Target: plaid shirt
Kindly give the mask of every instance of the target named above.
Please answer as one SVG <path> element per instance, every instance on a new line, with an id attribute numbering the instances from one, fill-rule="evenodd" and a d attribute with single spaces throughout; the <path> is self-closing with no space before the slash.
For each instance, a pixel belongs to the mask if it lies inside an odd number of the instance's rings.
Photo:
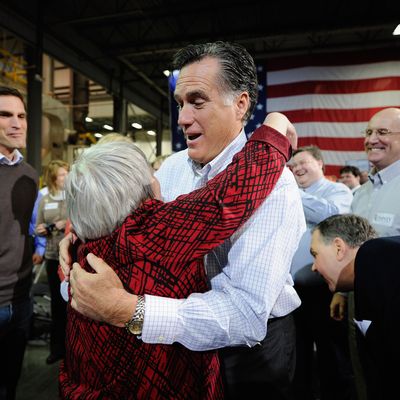
<path id="1" fill-rule="evenodd" d="M 286 316 L 300 305 L 300 299 L 293 287 L 293 282 L 290 272 L 291 261 L 306 227 L 305 219 L 298 187 L 293 175 L 289 169 L 285 168 L 272 192 L 250 219 L 219 247 L 211 251 L 206 258 L 206 269 L 212 290 L 199 294 L 195 293 L 184 299 L 168 299 L 158 296 L 146 295 L 146 308 L 142 336 L 142 340 L 147 343 L 171 344 L 177 342 L 190 349 L 198 351 L 209 350 L 229 346 L 254 346 L 266 337 L 269 318 Z M 165 201 L 170 201 L 201 186 L 222 171 L 248 140 L 243 132 L 206 166 L 201 167 L 188 158 L 187 150 L 181 151 L 168 157 L 156 173 L 161 185 L 161 192 Z"/>
<path id="2" fill-rule="evenodd" d="M 112 235 L 82 244 L 78 251 L 78 261 L 89 271 L 85 256 L 90 252 L 102 257 L 116 272 L 128 290 L 137 294 L 151 294 L 172 298 L 184 298 L 194 292 L 206 292 L 207 282 L 203 261 L 204 254 L 219 245 L 247 220 L 273 189 L 284 168 L 289 151 L 288 141 L 274 130 L 263 126 L 252 138 L 227 169 L 212 180 L 203 188 L 165 204 L 156 200 L 148 200 L 125 220 L 122 226 L 114 231 Z M 150 345 L 143 342 L 123 329 L 87 319 L 69 307 L 67 329 L 67 354 L 60 373 L 60 389 L 62 398 L 71 399 L 81 398 L 86 399 L 223 399 L 223 394 L 217 351 L 194 352 L 177 343 L 170 345 Z"/>

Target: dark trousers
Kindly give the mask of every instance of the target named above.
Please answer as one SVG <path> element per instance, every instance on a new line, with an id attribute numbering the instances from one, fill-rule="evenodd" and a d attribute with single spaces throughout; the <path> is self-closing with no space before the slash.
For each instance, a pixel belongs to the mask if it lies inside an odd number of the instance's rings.
<path id="1" fill-rule="evenodd" d="M 51 298 L 51 318 L 52 320 L 50 338 L 50 353 L 57 356 L 65 356 L 66 319 L 66 308 L 67 304 L 63 299 L 60 293 L 60 285 L 61 283 L 57 272 L 59 263 L 58 260 L 46 260 L 46 268 Z"/>
<path id="2" fill-rule="evenodd" d="M 0 308 L 0 400 L 15 400 L 17 384 L 20 377 L 27 340 L 29 336 L 29 332 L 33 309 L 32 299 L 28 299 L 20 304 L 13 304 Z"/>
<path id="3" fill-rule="evenodd" d="M 343 321 L 335 321 L 330 316 L 330 303 L 332 299 L 332 294 L 324 280 L 318 275 L 312 272 L 310 266 L 306 269 L 300 270 L 295 276 L 295 288 L 302 302 L 301 306 L 295 310 L 294 314 L 296 325 L 297 345 L 297 361 L 294 386 L 297 400 L 310 400 L 318 398 L 322 400 L 347 400 L 355 398 L 354 380 L 349 349 L 347 316 Z"/>
<path id="4" fill-rule="evenodd" d="M 226 399 L 260 399 L 283 400 L 293 399 L 292 387 L 295 365 L 295 327 L 293 318 L 291 314 L 284 317 L 269 320 L 266 338 L 260 344 L 251 348 L 245 347 L 231 347 L 222 349 L 220 353 L 223 369 Z"/>

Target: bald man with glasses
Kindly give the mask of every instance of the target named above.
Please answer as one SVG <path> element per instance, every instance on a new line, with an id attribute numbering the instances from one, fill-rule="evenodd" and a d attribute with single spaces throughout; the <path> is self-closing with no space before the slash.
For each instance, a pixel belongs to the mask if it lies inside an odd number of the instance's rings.
<path id="1" fill-rule="evenodd" d="M 367 128 L 364 133 L 365 135 L 364 144 L 368 159 L 373 166 L 369 176 L 369 181 L 364 184 L 356 193 L 351 207 L 353 212 L 368 219 L 377 231 L 380 236 L 400 235 L 400 121 L 400 108 L 386 108 L 376 113 L 369 122 Z"/>

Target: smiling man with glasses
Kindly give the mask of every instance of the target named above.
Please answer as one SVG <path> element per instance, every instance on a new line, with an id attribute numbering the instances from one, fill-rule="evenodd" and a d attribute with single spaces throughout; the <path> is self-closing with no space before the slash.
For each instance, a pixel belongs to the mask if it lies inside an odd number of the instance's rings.
<path id="1" fill-rule="evenodd" d="M 373 116 L 369 122 L 367 128 L 364 132 L 365 137 L 364 144 L 368 159 L 373 166 L 369 176 L 369 182 L 366 182 L 355 195 L 352 205 L 352 211 L 359 215 L 366 217 L 378 232 L 380 236 L 400 235 L 400 134 L 400 108 L 387 108 L 380 111 Z"/>

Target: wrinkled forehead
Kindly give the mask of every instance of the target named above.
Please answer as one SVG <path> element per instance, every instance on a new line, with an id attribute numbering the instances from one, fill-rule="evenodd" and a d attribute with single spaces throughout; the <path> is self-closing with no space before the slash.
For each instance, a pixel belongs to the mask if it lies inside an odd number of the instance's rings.
<path id="1" fill-rule="evenodd" d="M 220 65 L 218 59 L 207 57 L 201 60 L 191 63 L 183 67 L 178 76 L 176 87 L 174 93 L 175 97 L 182 97 L 188 93 L 198 91 L 208 92 L 219 88 L 219 79 Z"/>

